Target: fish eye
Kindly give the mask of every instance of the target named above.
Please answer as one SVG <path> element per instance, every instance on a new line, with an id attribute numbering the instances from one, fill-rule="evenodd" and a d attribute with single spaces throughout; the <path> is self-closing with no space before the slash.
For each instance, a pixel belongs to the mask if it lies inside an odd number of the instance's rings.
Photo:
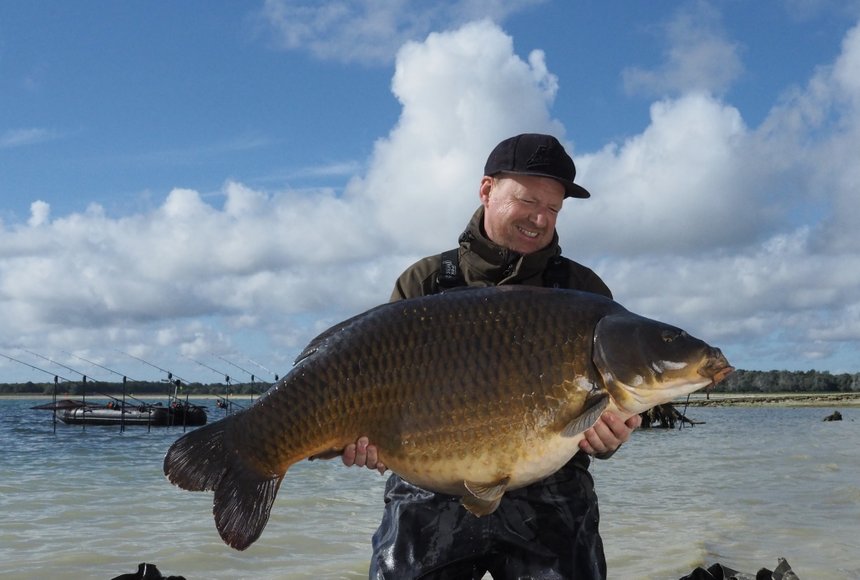
<path id="1" fill-rule="evenodd" d="M 661 337 L 664 343 L 670 343 L 679 338 L 685 337 L 687 334 L 685 331 L 676 329 L 668 330 L 662 330 Z"/>

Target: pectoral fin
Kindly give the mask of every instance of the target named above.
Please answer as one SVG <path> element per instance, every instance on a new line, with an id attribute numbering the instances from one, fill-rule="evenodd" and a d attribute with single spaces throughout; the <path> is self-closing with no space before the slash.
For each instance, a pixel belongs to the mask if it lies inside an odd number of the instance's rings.
<path id="1" fill-rule="evenodd" d="M 609 402 L 609 394 L 605 391 L 597 391 L 588 396 L 585 403 L 585 408 L 565 426 L 561 434 L 566 437 L 572 437 L 583 432 L 592 426 L 596 422 L 607 406 Z"/>
<path id="2" fill-rule="evenodd" d="M 307 457 L 309 461 L 320 460 L 329 460 L 337 457 L 343 455 L 343 449 L 330 449 Z"/>
<path id="3" fill-rule="evenodd" d="M 490 514 L 496 510 L 506 490 L 510 480 L 508 476 L 496 482 L 488 483 L 481 483 L 464 481 L 464 485 L 467 491 L 461 500 L 462 505 L 475 516 L 479 517 Z"/>

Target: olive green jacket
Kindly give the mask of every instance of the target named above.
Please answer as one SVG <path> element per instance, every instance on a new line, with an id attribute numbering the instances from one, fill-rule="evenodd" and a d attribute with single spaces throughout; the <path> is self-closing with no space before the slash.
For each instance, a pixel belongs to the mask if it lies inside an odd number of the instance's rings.
<path id="1" fill-rule="evenodd" d="M 561 255 L 557 233 L 554 234 L 552 242 L 542 250 L 528 255 L 521 255 L 498 245 L 488 239 L 483 230 L 484 207 L 480 206 L 459 239 L 459 266 L 466 285 L 482 287 L 507 284 L 544 285 L 544 272 L 550 259 Z M 390 301 L 427 295 L 438 291 L 437 281 L 441 268 L 441 253 L 421 259 L 405 270 L 397 280 Z M 591 292 L 612 298 L 611 292 L 601 278 L 589 268 L 566 258 L 561 258 L 567 263 L 569 278 L 567 288 Z"/>

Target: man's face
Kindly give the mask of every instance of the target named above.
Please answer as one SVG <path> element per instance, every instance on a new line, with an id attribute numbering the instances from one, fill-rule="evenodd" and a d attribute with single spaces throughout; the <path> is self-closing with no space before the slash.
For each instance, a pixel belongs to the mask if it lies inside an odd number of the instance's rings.
<path id="1" fill-rule="evenodd" d="M 561 209 L 564 198 L 564 185 L 550 178 L 515 174 L 500 174 L 494 178 L 485 176 L 481 182 L 480 197 L 485 210 L 484 221 L 485 232 L 492 242 L 522 254 L 533 253 L 547 246 L 553 239 L 558 213 Z"/>

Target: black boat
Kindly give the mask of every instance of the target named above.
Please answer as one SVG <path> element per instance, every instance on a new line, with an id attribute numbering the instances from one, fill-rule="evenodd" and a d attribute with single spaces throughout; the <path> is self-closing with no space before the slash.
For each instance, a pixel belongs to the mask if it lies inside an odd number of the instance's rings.
<path id="1" fill-rule="evenodd" d="M 58 419 L 64 423 L 75 425 L 107 425 L 178 426 L 200 426 L 207 423 L 207 415 L 204 407 L 173 399 L 167 406 L 157 403 L 124 404 L 118 400 L 112 400 L 105 404 L 99 404 L 69 399 L 64 399 L 59 401 L 33 407 L 35 409 L 55 411 Z"/>

